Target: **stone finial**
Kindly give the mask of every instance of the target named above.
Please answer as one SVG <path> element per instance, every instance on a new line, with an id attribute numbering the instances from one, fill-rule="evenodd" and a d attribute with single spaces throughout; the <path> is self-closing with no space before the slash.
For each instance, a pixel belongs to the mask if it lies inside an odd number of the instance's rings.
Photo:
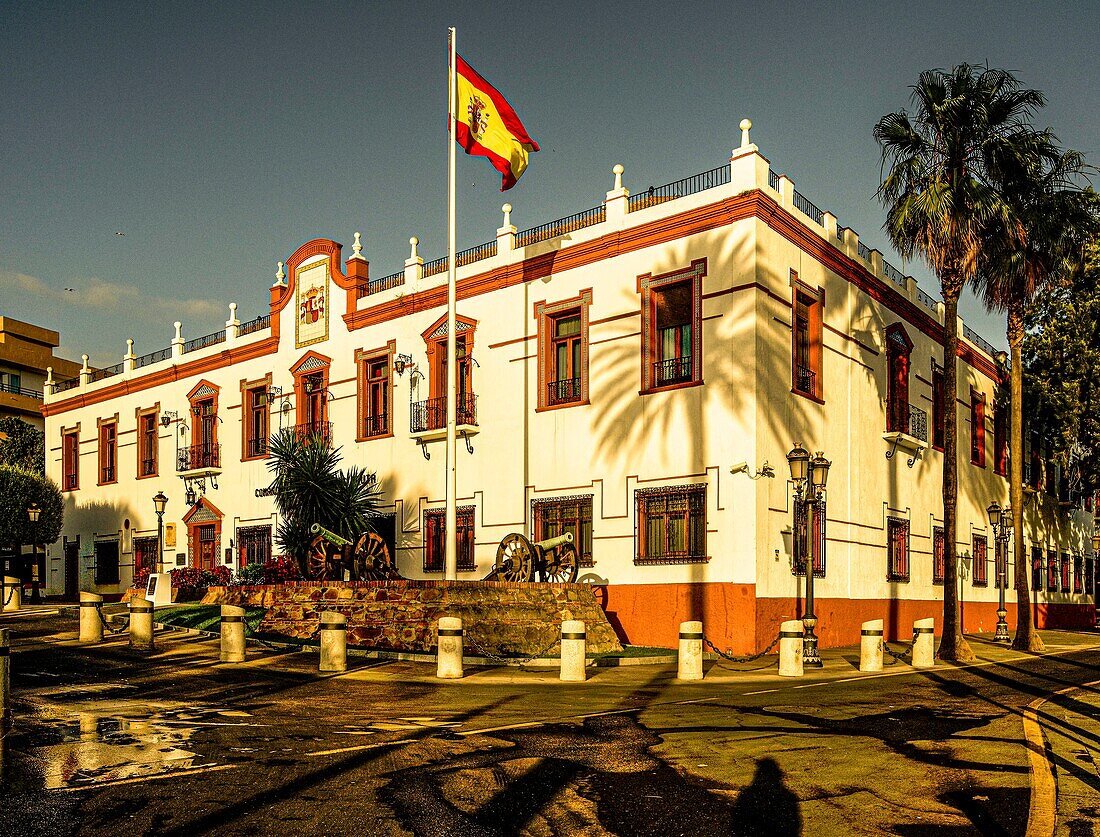
<path id="1" fill-rule="evenodd" d="M 273 285 L 273 287 L 285 287 L 286 283 L 285 282 L 286 275 L 284 269 L 284 263 L 280 261 L 278 264 L 278 269 L 276 275 L 276 281 Z"/>
<path id="2" fill-rule="evenodd" d="M 225 323 L 227 328 L 239 324 L 239 320 L 237 318 L 237 303 L 234 302 L 229 304 L 230 312 L 229 320 Z"/>
<path id="3" fill-rule="evenodd" d="M 355 232 L 354 234 L 353 253 L 351 259 L 364 260 L 362 253 L 361 234 L 360 232 Z"/>
<path id="4" fill-rule="evenodd" d="M 133 339 L 127 339 L 127 348 L 126 355 L 129 356 L 133 355 L 134 341 Z"/>
<path id="5" fill-rule="evenodd" d="M 751 119 L 745 118 L 740 121 L 739 127 L 742 133 L 741 142 L 741 147 L 746 147 L 750 145 L 750 131 L 752 127 Z"/>
<path id="6" fill-rule="evenodd" d="M 417 251 L 417 247 L 419 243 L 418 237 L 414 236 L 409 238 L 409 243 L 411 247 L 410 260 L 415 260 L 418 256 Z"/>
<path id="7" fill-rule="evenodd" d="M 505 203 L 502 205 L 503 219 L 502 227 L 508 227 L 511 225 L 510 214 L 513 208 L 510 203 Z"/>
<path id="8" fill-rule="evenodd" d="M 54 382 L 53 379 L 53 370 L 52 366 L 46 366 L 46 379 L 45 381 L 46 385 L 52 386 Z"/>
<path id="9" fill-rule="evenodd" d="M 174 340 L 182 340 L 182 324 L 179 320 L 173 323 L 175 332 Z"/>
<path id="10" fill-rule="evenodd" d="M 622 164 L 616 164 L 612 170 L 615 177 L 613 189 L 618 190 L 622 189 L 622 175 L 625 170 Z"/>
<path id="11" fill-rule="evenodd" d="M 81 371 L 86 372 L 90 371 L 88 364 L 89 359 L 89 355 L 85 354 L 82 354 L 82 367 Z"/>

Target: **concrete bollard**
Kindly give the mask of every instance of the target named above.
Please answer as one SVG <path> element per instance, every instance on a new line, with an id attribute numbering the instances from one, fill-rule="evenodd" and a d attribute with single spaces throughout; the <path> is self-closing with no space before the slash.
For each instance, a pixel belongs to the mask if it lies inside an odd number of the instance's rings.
<path id="1" fill-rule="evenodd" d="M 680 623 L 679 632 L 678 667 L 677 678 L 683 680 L 703 680 L 703 629 L 701 621 L 688 621 Z"/>
<path id="2" fill-rule="evenodd" d="M 129 623 L 129 646 L 137 650 L 150 651 L 154 650 L 153 628 L 153 604 L 142 597 L 130 600 L 129 607 L 130 618 Z"/>
<path id="3" fill-rule="evenodd" d="M 220 662 L 244 662 L 246 655 L 245 624 L 244 625 L 245 608 L 231 605 L 221 605 L 220 635 Z"/>
<path id="4" fill-rule="evenodd" d="M 20 610 L 22 598 L 22 584 L 20 579 L 14 577 L 4 576 L 4 582 L 2 606 L 2 612 L 15 612 Z"/>
<path id="5" fill-rule="evenodd" d="M 804 626 L 802 620 L 790 620 L 781 623 L 779 638 L 779 672 L 780 676 L 797 677 L 802 676 L 804 672 L 803 661 L 804 650 L 803 646 L 804 636 Z"/>
<path id="6" fill-rule="evenodd" d="M 462 619 L 458 617 L 439 617 L 437 628 L 437 678 L 448 679 L 457 679 L 463 677 L 463 627 Z"/>
<path id="7" fill-rule="evenodd" d="M 912 654 L 912 667 L 917 668 L 931 668 L 935 666 L 934 617 L 915 620 Z"/>
<path id="8" fill-rule="evenodd" d="M 883 632 L 884 624 L 883 620 L 879 619 L 862 623 L 861 630 L 861 646 L 859 671 L 864 672 L 875 672 L 883 670 Z"/>
<path id="9" fill-rule="evenodd" d="M 79 607 L 79 641 L 83 643 L 96 643 L 103 641 L 103 623 L 99 609 L 102 605 L 103 596 L 93 593 L 81 591 Z"/>
<path id="10" fill-rule="evenodd" d="M 583 682 L 586 678 L 586 637 L 585 622 L 578 620 L 563 620 L 561 627 L 560 654 L 560 681 Z"/>
<path id="11" fill-rule="evenodd" d="M 0 735 L 5 733 L 12 728 L 11 704 L 10 697 L 11 690 L 10 663 L 10 633 L 8 629 L 0 629 Z"/>
<path id="12" fill-rule="evenodd" d="M 320 653 L 319 672 L 345 672 L 347 667 L 346 616 L 340 613 L 326 611 L 321 613 L 320 620 Z"/>

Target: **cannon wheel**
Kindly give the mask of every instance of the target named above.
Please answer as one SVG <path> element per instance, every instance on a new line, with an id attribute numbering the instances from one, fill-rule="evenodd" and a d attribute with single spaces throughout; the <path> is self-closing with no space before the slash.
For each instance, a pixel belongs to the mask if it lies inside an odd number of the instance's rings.
<path id="1" fill-rule="evenodd" d="M 359 540 L 356 546 L 354 557 L 354 568 L 357 579 L 362 580 L 380 580 L 388 577 L 392 562 L 387 546 L 382 537 L 375 533 L 365 533 Z"/>
<path id="2" fill-rule="evenodd" d="M 310 578 L 317 580 L 327 580 L 329 571 L 329 561 L 327 544 L 323 537 L 319 535 L 314 538 L 310 544 L 308 553 L 307 564 Z"/>
<path id="3" fill-rule="evenodd" d="M 578 577 L 579 565 L 577 550 L 573 543 L 564 543 L 546 553 L 545 565 L 542 574 L 544 581 L 558 583 L 575 583 Z"/>
<path id="4" fill-rule="evenodd" d="M 527 538 L 517 533 L 512 533 L 505 536 L 497 549 L 495 566 L 498 578 L 505 581 L 516 582 L 530 582 L 533 577 L 535 554 L 535 548 Z"/>

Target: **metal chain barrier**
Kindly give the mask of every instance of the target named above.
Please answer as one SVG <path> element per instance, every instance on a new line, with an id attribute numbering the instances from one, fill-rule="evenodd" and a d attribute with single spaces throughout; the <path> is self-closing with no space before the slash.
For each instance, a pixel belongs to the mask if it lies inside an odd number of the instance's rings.
<path id="1" fill-rule="evenodd" d="M 280 651 L 284 650 L 264 639 L 258 634 L 257 629 L 259 625 L 266 616 L 266 612 L 256 620 L 255 627 L 249 623 L 247 616 L 242 619 L 246 636 L 268 649 L 274 651 Z M 319 633 L 320 625 L 308 639 L 311 639 Z"/>
<path id="2" fill-rule="evenodd" d="M 2 607 L 6 608 L 11 601 L 14 596 L 17 589 L 16 585 L 10 585 L 10 592 L 7 593 L 7 596 L 3 602 Z"/>
<path id="3" fill-rule="evenodd" d="M 553 639 L 543 649 L 528 657 L 507 657 L 501 656 L 487 650 L 481 646 L 468 635 L 463 636 L 464 644 L 469 644 L 473 650 L 483 656 L 500 664 L 524 666 L 545 654 L 561 639 L 556 630 Z"/>
<path id="4" fill-rule="evenodd" d="M 895 653 L 884 640 L 883 642 L 883 649 L 888 655 L 894 659 L 895 663 L 888 663 L 888 665 L 893 665 L 898 662 L 910 664 L 914 643 L 910 642 L 904 647 L 902 651 Z M 909 659 L 904 658 L 909 657 Z"/>
<path id="5" fill-rule="evenodd" d="M 763 657 L 770 653 L 777 644 L 780 638 L 780 634 L 778 631 L 776 636 L 764 650 L 756 654 L 741 656 L 736 656 L 724 653 L 704 634 L 703 641 L 715 654 L 728 661 L 736 663 L 745 663 L 754 661 Z M 774 664 L 779 664 L 777 659 Z"/>
<path id="6" fill-rule="evenodd" d="M 113 629 L 105 618 L 103 612 L 103 607 L 102 603 L 96 603 L 95 609 L 105 631 L 110 634 L 119 634 L 127 631 L 129 627 L 128 620 L 120 629 Z"/>

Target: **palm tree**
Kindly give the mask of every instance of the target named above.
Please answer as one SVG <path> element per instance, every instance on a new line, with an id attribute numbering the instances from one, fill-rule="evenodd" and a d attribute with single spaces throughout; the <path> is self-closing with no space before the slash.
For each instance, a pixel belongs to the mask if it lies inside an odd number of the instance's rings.
<path id="1" fill-rule="evenodd" d="M 885 115 L 875 126 L 874 135 L 881 147 L 884 176 L 878 195 L 887 209 L 886 232 L 903 258 L 922 257 L 939 278 L 945 309 L 943 335 L 945 420 L 943 482 L 945 557 L 944 611 L 940 656 L 948 660 L 969 661 L 975 658 L 962 633 L 958 610 L 957 567 L 957 408 L 958 302 L 965 285 L 973 280 L 981 253 L 992 230 L 1009 237 L 1021 237 L 995 176 L 1004 161 L 1024 155 L 1033 135 L 1028 126 L 1032 115 L 1045 103 L 1041 92 L 1022 88 L 1014 77 L 1006 71 L 963 64 L 952 69 L 923 71 L 912 91 L 913 114 L 903 110 Z"/>
<path id="2" fill-rule="evenodd" d="M 321 434 L 303 434 L 293 429 L 286 429 L 273 436 L 270 443 L 268 467 L 274 476 L 271 486 L 280 515 L 276 538 L 284 553 L 297 561 L 303 575 L 307 574 L 308 547 L 314 536 L 309 529 L 315 522 L 353 542 L 363 533 L 374 531 L 373 521 L 378 515 L 380 491 L 374 474 L 355 465 L 343 472 L 338 466 L 342 459 L 339 448 L 333 449 Z"/>
<path id="3" fill-rule="evenodd" d="M 976 278 L 977 289 L 988 309 L 1007 313 L 1007 338 L 1010 350 L 1010 490 L 1015 564 L 1014 585 L 1017 597 L 1017 627 L 1012 646 L 1019 650 L 1043 652 L 1043 640 L 1034 632 L 1023 530 L 1023 374 L 1022 351 L 1025 334 L 1024 318 L 1026 306 L 1054 284 L 1065 280 L 1082 266 L 1086 243 L 1097 234 L 1096 194 L 1079 186 L 1089 169 L 1078 152 L 1060 150 L 1052 134 L 1038 133 L 1030 160 L 1008 160 L 1002 174 L 1006 198 L 1024 235 L 1024 242 L 1004 247 L 1010 238 L 1002 235 L 994 236 Z M 1016 168 L 1019 162 L 1027 163 L 1023 169 Z"/>

